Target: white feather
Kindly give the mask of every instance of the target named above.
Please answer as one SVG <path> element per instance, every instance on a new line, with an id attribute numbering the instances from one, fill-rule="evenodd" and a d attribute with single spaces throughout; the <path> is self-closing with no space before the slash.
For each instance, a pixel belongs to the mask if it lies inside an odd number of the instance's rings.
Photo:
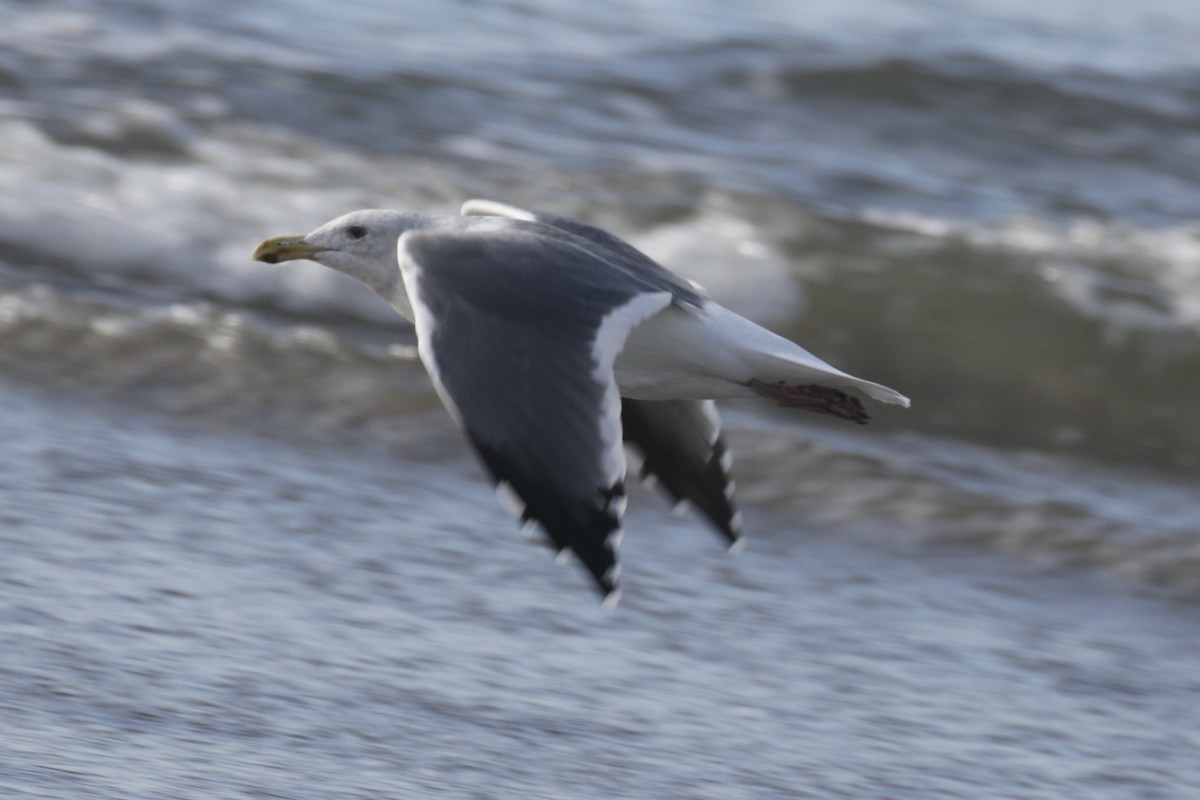
<path id="1" fill-rule="evenodd" d="M 624 347 L 632 331 L 640 324 L 670 305 L 673 296 L 667 292 L 639 294 L 625 304 L 610 311 L 601 322 L 593 342 L 593 378 L 605 388 L 604 406 L 601 419 L 601 434 L 604 447 L 602 472 L 609 487 L 625 479 L 625 452 L 622 443 L 621 412 L 621 393 L 614 378 L 614 363 Z"/>
<path id="2" fill-rule="evenodd" d="M 908 407 L 909 399 L 887 387 L 843 373 L 796 344 L 711 301 L 698 310 L 668 309 L 633 330 L 614 369 L 623 395 L 641 399 L 722 399 L 751 396 L 755 393 L 746 384 L 753 379 L 769 383 L 781 381 L 791 384 L 817 384 L 856 388 L 878 400 Z"/>
<path id="3" fill-rule="evenodd" d="M 536 221 L 534 214 L 524 209 L 495 201 L 476 199 L 467 200 L 462 206 L 461 211 L 462 216 L 498 216 L 530 222 Z"/>

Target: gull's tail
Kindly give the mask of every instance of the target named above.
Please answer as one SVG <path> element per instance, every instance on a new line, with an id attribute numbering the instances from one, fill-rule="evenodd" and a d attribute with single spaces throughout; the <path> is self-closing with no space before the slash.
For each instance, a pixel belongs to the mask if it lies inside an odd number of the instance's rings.
<path id="1" fill-rule="evenodd" d="M 716 304 L 710 304 L 707 308 L 713 327 L 721 330 L 724 343 L 736 343 L 738 358 L 750 373 L 750 379 L 746 384 L 758 394 L 770 397 L 785 406 L 811 408 L 813 404 L 823 406 L 830 403 L 838 407 L 841 402 L 835 395 L 822 392 L 827 388 L 857 390 L 880 402 L 910 407 L 910 399 L 890 387 L 850 375 L 825 362 L 802 347 Z M 854 417 L 852 406 L 846 406 L 841 409 L 847 413 L 832 412 L 837 416 Z M 861 408 L 861 403 L 850 398 L 856 404 Z"/>

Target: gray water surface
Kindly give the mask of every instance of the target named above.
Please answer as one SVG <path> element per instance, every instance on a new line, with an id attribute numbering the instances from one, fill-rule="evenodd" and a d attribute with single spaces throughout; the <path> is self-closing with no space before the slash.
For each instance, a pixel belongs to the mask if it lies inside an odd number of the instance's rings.
<path id="1" fill-rule="evenodd" d="M 918 550 L 840 537 L 764 514 L 751 514 L 753 541 L 742 557 L 728 557 L 696 520 L 675 520 L 647 493 L 636 494 L 625 547 L 627 596 L 615 613 L 597 608 L 579 576 L 515 534 L 466 455 L 417 463 L 364 448 L 291 444 L 245 431 L 195 430 L 153 415 L 114 415 L 6 386 L 0 423 L 4 495 L 0 627 L 0 792 L 4 797 L 205 798 L 531 797 L 1186 798 L 1200 781 L 1200 622 L 1194 605 L 1146 596 L 1073 571 L 1040 571 L 957 551 Z"/>
<path id="2" fill-rule="evenodd" d="M 926 0 L 575 2 L 324 3 L 314 0 L 0 0 L 0 798 L 881 798 L 1200 798 L 1200 403 L 1200 55 L 1195 0 L 930 2 Z M 570 215 L 614 231 L 727 304 L 843 369 L 911 395 L 911 410 L 870 404 L 866 429 L 750 404 L 722 407 L 751 541 L 737 559 L 696 518 L 672 518 L 659 496 L 635 491 L 625 537 L 622 606 L 602 612 L 577 566 L 561 568 L 503 514 L 415 359 L 413 330 L 356 283 L 314 264 L 263 265 L 249 259 L 255 244 L 366 206 L 452 213 L 473 195 Z"/>

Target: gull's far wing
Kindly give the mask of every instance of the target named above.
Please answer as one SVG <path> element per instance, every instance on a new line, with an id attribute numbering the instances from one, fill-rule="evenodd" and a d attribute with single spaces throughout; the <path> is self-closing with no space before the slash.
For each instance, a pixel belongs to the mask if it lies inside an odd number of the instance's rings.
<path id="1" fill-rule="evenodd" d="M 727 540 L 731 548 L 741 540 L 741 516 L 733 502 L 735 485 L 730 474 L 732 459 L 722 433 L 715 405 L 711 400 L 671 400 L 657 401 L 623 398 L 622 420 L 624 440 L 642 457 L 642 478 L 652 479 L 676 503 L 688 503 L 700 511 Z"/>

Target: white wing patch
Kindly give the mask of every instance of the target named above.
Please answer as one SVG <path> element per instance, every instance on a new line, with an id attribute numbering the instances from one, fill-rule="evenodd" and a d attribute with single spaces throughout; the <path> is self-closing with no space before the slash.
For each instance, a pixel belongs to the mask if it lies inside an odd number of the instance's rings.
<path id="1" fill-rule="evenodd" d="M 611 486 L 623 481 L 626 466 L 621 424 L 621 397 L 614 374 L 614 363 L 623 348 L 630 333 L 638 324 L 668 307 L 673 300 L 670 292 L 640 294 L 622 306 L 615 308 L 603 319 L 593 342 L 594 379 L 606 388 L 601 422 L 601 434 L 604 447 L 602 469 L 607 485 Z"/>

